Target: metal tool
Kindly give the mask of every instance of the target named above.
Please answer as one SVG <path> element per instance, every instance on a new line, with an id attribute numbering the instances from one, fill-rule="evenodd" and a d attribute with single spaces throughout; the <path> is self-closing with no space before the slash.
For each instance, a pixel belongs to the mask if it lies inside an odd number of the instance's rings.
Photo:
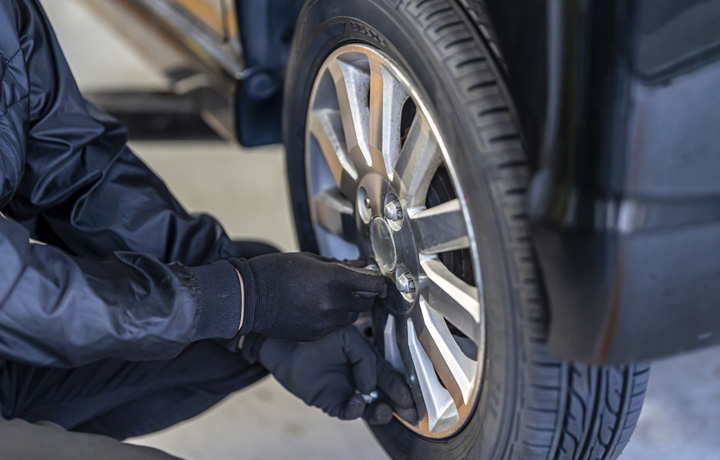
<path id="1" fill-rule="evenodd" d="M 364 394 L 359 391 L 356 388 L 355 393 L 361 395 L 363 398 L 366 404 L 368 405 L 372 404 L 378 400 L 379 400 L 380 396 L 380 395 L 377 389 L 368 394 Z"/>
<path id="2" fill-rule="evenodd" d="M 378 266 L 375 262 L 375 261 L 371 259 L 368 265 L 364 267 L 365 269 L 370 270 L 377 272 L 380 272 L 380 268 Z"/>

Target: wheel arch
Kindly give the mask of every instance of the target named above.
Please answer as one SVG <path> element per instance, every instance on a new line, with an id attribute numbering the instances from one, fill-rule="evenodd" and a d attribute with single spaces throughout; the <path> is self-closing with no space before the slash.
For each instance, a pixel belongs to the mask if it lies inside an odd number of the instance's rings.
<path id="1" fill-rule="evenodd" d="M 482 32 L 486 40 L 497 49 L 517 110 L 533 172 L 527 207 L 550 314 L 550 348 L 559 358 L 606 364 L 641 362 L 720 343 L 720 313 L 715 307 L 720 296 L 720 285 L 706 283 L 720 273 L 720 187 L 716 179 L 720 171 L 718 156 L 708 155 L 720 141 L 718 131 L 704 128 L 720 122 L 720 108 L 702 95 L 720 92 L 720 2 L 675 0 L 656 2 L 591 1 L 559 2 L 544 0 L 457 0 L 466 7 L 482 30 L 486 22 L 494 32 Z"/>

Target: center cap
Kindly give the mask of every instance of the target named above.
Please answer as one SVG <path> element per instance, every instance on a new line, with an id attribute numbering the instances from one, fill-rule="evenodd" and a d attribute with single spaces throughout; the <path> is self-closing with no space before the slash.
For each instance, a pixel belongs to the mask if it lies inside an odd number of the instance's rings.
<path id="1" fill-rule="evenodd" d="M 383 272 L 388 273 L 392 272 L 397 264 L 397 256 L 395 243 L 393 237 L 393 233 L 387 222 L 383 218 L 377 217 L 372 221 L 370 228 L 370 239 L 376 262 Z"/>

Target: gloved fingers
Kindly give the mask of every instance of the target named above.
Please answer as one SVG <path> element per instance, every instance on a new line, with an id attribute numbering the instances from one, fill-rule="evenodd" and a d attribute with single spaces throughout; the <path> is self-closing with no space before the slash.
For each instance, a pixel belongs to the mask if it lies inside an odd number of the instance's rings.
<path id="1" fill-rule="evenodd" d="M 353 293 L 352 297 L 346 300 L 342 305 L 342 309 L 347 312 L 351 312 L 356 313 L 369 311 L 373 306 L 375 302 L 375 297 L 377 294 L 368 297 L 369 293 L 364 293 L 360 295 Z"/>
<path id="2" fill-rule="evenodd" d="M 353 291 L 360 292 L 365 291 L 369 292 L 380 293 L 385 282 L 384 277 L 379 271 L 349 265 L 339 262 L 333 264 L 343 270 L 338 273 L 342 273 L 346 283 L 353 287 Z"/>
<path id="3" fill-rule="evenodd" d="M 335 265 L 355 274 L 363 276 L 367 276 L 378 277 L 382 276 L 380 272 L 367 268 L 365 268 L 365 265 L 359 266 L 354 265 L 350 265 L 344 262 L 336 261 Z"/>
<path id="4" fill-rule="evenodd" d="M 388 289 L 386 280 L 382 277 L 382 281 L 383 281 L 379 287 L 379 290 L 357 290 L 353 291 L 353 296 L 357 298 L 367 298 L 374 299 L 375 297 L 382 298 L 386 298 Z"/>
<path id="5" fill-rule="evenodd" d="M 309 252 L 302 252 L 301 255 L 305 257 L 320 261 L 322 262 L 335 263 L 339 262 L 338 259 L 322 256 L 318 254 Z"/>
<path id="6" fill-rule="evenodd" d="M 349 325 L 354 323 L 358 320 L 360 313 L 355 312 L 353 313 L 348 313 L 347 320 L 347 324 Z"/>
<path id="7" fill-rule="evenodd" d="M 409 387 L 406 383 L 402 375 L 393 368 L 384 358 L 377 356 L 376 359 L 377 363 L 378 383 L 378 387 L 383 391 L 394 407 L 402 409 L 415 409 L 415 404 Z"/>
<path id="8" fill-rule="evenodd" d="M 354 297 L 359 298 L 369 298 L 371 299 L 375 297 L 379 296 L 379 293 L 370 291 L 353 291 L 352 293 Z"/>
<path id="9" fill-rule="evenodd" d="M 342 266 L 363 269 L 368 266 L 368 262 L 360 259 L 346 259 L 340 260 L 336 258 L 323 256 L 318 254 L 307 252 L 309 253 L 302 253 L 314 259 L 319 261 L 337 264 Z"/>
<path id="10" fill-rule="evenodd" d="M 389 423 L 392 419 L 393 412 L 390 406 L 383 402 L 376 402 L 365 408 L 363 417 L 370 425 L 383 425 Z"/>
<path id="11" fill-rule="evenodd" d="M 352 325 L 355 321 L 359 320 L 360 312 L 344 310 L 333 310 L 326 312 L 326 315 L 324 319 L 314 324 L 319 335 L 321 331 L 333 331 L 341 330 Z M 326 333 L 321 336 L 327 335 L 327 332 Z"/>
<path id="12" fill-rule="evenodd" d="M 368 394 L 372 392 L 377 386 L 377 371 L 376 354 L 360 333 L 355 327 L 350 326 L 344 330 L 343 350 L 348 360 L 352 366 L 352 373 L 356 387 L 361 393 Z"/>
<path id="13" fill-rule="evenodd" d="M 419 420 L 418 413 L 416 408 L 407 409 L 403 409 L 395 407 L 394 410 L 397 415 L 404 420 L 411 424 L 417 424 Z"/>
<path id="14" fill-rule="evenodd" d="M 352 267 L 359 268 L 364 268 L 368 266 L 368 262 L 363 260 L 358 259 L 354 260 L 347 259 L 343 259 L 341 262 L 345 265 Z"/>
<path id="15" fill-rule="evenodd" d="M 354 394 L 345 404 L 340 407 L 337 413 L 337 417 L 342 420 L 353 420 L 361 417 L 365 413 L 366 405 L 363 397 L 358 394 Z"/>
<path id="16" fill-rule="evenodd" d="M 257 356 L 257 361 L 267 369 L 273 373 L 286 361 L 297 345 L 295 342 L 288 340 L 266 337 L 260 341 L 260 345 L 255 352 Z M 253 346 L 251 341 L 248 345 Z"/>
<path id="17" fill-rule="evenodd" d="M 398 416 L 410 423 L 416 423 L 418 420 L 418 414 L 412 394 L 402 375 L 398 372 L 381 356 L 377 356 L 378 370 L 378 387 L 384 392 L 384 401 L 392 407 Z"/>
<path id="18" fill-rule="evenodd" d="M 367 262 L 363 260 L 348 260 L 346 259 L 341 262 L 348 268 L 354 268 L 358 273 L 365 274 L 369 271 L 373 273 L 378 277 L 385 279 L 377 268 L 375 270 L 367 268 Z M 380 290 L 379 292 L 374 289 L 364 291 L 362 290 L 356 290 L 352 292 L 355 297 L 379 297 L 382 299 L 387 296 L 387 282 L 385 282 L 380 285 Z"/>

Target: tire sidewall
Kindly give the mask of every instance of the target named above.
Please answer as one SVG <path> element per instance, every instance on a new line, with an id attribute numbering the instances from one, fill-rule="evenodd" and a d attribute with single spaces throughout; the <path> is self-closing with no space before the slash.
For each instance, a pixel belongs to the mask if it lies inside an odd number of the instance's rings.
<path id="1" fill-rule="evenodd" d="M 507 454 L 516 417 L 523 355 L 517 344 L 523 343 L 518 325 L 519 303 L 508 282 L 511 271 L 502 237 L 503 231 L 493 166 L 483 154 L 487 148 L 468 119 L 463 104 L 451 90 L 451 75 L 444 69 L 445 63 L 408 12 L 397 10 L 399 2 L 387 0 L 312 0 L 305 5 L 297 27 L 288 68 L 285 92 L 284 131 L 291 196 L 300 247 L 304 250 L 318 251 L 311 222 L 307 195 L 305 163 L 305 122 L 309 100 L 315 77 L 325 59 L 338 47 L 352 43 L 361 43 L 375 47 L 395 61 L 413 81 L 434 114 L 447 146 L 463 196 L 473 198 L 469 208 L 470 218 L 480 250 L 474 247 L 480 267 L 493 267 L 482 271 L 486 346 L 483 382 L 476 408 L 463 430 L 454 436 L 440 440 L 432 440 L 418 436 L 397 421 L 371 429 L 393 458 L 441 459 L 476 458 L 480 459 L 503 458 Z"/>

